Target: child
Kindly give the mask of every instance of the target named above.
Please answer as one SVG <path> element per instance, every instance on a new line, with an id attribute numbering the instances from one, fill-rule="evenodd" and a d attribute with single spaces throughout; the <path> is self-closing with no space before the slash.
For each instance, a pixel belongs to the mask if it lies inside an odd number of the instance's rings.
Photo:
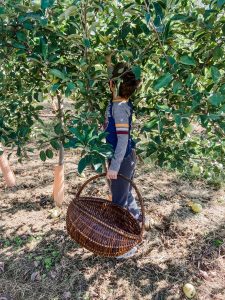
<path id="1" fill-rule="evenodd" d="M 141 218 L 140 212 L 134 197 L 131 192 L 131 186 L 129 182 L 117 176 L 118 174 L 122 174 L 130 179 L 133 179 L 136 162 L 135 144 L 131 136 L 132 114 L 132 105 L 129 99 L 131 95 L 135 92 L 140 82 L 139 80 L 136 80 L 135 75 L 125 64 L 119 63 L 114 68 L 112 74 L 113 80 L 110 80 L 110 89 L 112 93 L 112 99 L 107 108 L 106 113 L 105 131 L 109 133 L 106 138 L 107 142 L 111 144 L 115 153 L 109 163 L 109 167 L 107 173 L 107 178 L 111 180 L 111 184 L 112 202 L 120 206 L 128 209 L 133 216 L 137 219 Z M 132 256 L 137 251 L 136 247 L 119 258 L 124 258 Z"/>

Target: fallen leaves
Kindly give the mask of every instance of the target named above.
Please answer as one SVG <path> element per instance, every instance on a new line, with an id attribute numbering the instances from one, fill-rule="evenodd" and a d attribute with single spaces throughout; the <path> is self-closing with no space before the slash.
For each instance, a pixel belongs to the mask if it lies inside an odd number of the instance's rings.
<path id="1" fill-rule="evenodd" d="M 0 294 L 0 300 L 13 300 L 11 296 L 8 294 Z"/>
<path id="2" fill-rule="evenodd" d="M 71 299 L 71 293 L 69 291 L 65 291 L 63 294 L 63 299 L 68 300 L 66 299 Z"/>
<path id="3" fill-rule="evenodd" d="M 199 273 L 202 278 L 206 280 L 210 279 L 209 278 L 209 276 L 207 272 L 202 270 L 199 270 Z"/>
<path id="4" fill-rule="evenodd" d="M 0 262 L 0 273 L 4 273 L 4 268 L 5 266 L 4 262 Z"/>
<path id="5" fill-rule="evenodd" d="M 34 271 L 31 275 L 31 280 L 32 282 L 36 281 L 40 281 L 41 279 L 41 275 L 39 271 L 35 272 Z"/>

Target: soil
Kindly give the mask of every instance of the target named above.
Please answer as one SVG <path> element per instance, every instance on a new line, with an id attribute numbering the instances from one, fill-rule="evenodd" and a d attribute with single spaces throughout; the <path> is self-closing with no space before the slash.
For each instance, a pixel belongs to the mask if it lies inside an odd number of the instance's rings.
<path id="1" fill-rule="evenodd" d="M 139 163 L 135 178 L 135 182 L 139 188 L 144 198 L 146 212 L 150 219 L 150 230 L 145 232 L 143 242 L 135 256 L 127 260 L 119 261 L 114 258 L 103 258 L 94 255 L 71 240 L 66 231 L 65 222 L 66 210 L 77 189 L 92 173 L 87 170 L 83 176 L 77 175 L 77 158 L 76 153 L 66 152 L 65 200 L 59 217 L 51 217 L 54 206 L 52 199 L 53 170 L 57 157 L 42 164 L 38 156 L 34 155 L 21 165 L 13 156 L 10 161 L 17 178 L 17 186 L 8 189 L 0 176 L 0 207 L 1 211 L 0 242 L 0 299 L 33 300 L 45 299 L 52 300 L 64 299 L 101 300 L 126 300 L 130 299 L 139 300 L 169 300 L 186 299 L 182 291 L 184 283 L 191 283 L 196 287 L 197 295 L 194 299 L 209 300 L 225 300 L 225 192 L 223 188 L 217 189 L 201 181 L 191 181 L 182 178 L 177 174 L 154 168 L 147 164 Z M 84 193 L 98 195 L 107 194 L 107 188 L 102 189 L 103 182 L 90 184 Z M 204 210 L 198 214 L 191 212 L 190 204 L 195 201 L 202 204 Z"/>

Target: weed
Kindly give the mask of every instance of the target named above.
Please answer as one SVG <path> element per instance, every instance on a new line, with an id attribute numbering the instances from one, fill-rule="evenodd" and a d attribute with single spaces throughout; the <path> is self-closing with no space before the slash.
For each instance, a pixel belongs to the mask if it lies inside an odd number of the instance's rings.
<path id="1" fill-rule="evenodd" d="M 215 239 L 213 242 L 214 246 L 219 247 L 222 245 L 223 245 L 224 241 L 220 239 Z"/>

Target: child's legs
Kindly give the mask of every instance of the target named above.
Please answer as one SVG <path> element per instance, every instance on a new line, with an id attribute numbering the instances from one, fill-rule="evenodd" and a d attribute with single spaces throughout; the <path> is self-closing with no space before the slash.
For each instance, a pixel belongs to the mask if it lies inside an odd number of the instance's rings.
<path id="1" fill-rule="evenodd" d="M 131 192 L 132 188 L 129 182 L 119 177 L 115 180 L 112 180 L 111 182 L 112 202 L 120 206 L 127 208 L 135 217 L 139 214 L 139 210 L 137 206 L 136 202 Z M 134 152 L 133 152 L 127 156 L 123 161 L 120 168 L 119 173 L 125 176 L 130 179 L 132 179 L 133 178 L 136 161 Z"/>
<path id="2" fill-rule="evenodd" d="M 140 211 L 138 207 L 135 199 L 132 193 L 132 187 L 130 184 L 129 191 L 127 205 L 127 209 L 132 213 L 135 218 L 138 218 L 140 214 Z M 132 178 L 130 179 L 133 179 L 133 175 Z M 133 174 L 134 176 L 134 173 Z"/>

